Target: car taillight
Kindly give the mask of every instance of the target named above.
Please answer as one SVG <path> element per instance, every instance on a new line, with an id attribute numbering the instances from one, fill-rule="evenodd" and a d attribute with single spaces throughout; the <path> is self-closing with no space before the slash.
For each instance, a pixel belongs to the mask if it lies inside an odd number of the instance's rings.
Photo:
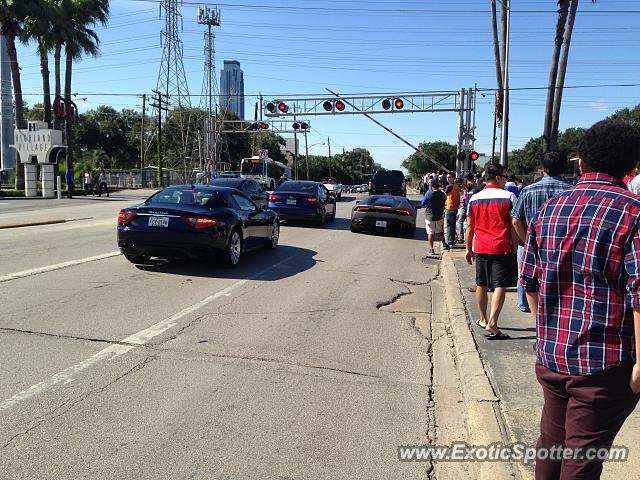
<path id="1" fill-rule="evenodd" d="M 270 194 L 268 197 L 268 201 L 273 202 L 277 201 L 281 201 L 283 198 L 282 196 L 278 195 Z"/>
<path id="2" fill-rule="evenodd" d="M 208 228 L 217 225 L 217 220 L 212 218 L 207 217 L 187 216 L 181 216 L 182 220 L 186 223 L 193 228 Z"/>
<path id="3" fill-rule="evenodd" d="M 357 206 L 355 209 L 355 211 L 368 211 L 369 209 L 369 207 L 365 206 Z"/>
<path id="4" fill-rule="evenodd" d="M 138 215 L 133 211 L 120 211 L 118 217 L 118 224 L 122 225 L 126 225 L 132 221 Z"/>
<path id="5" fill-rule="evenodd" d="M 368 183 L 368 189 L 371 190 L 372 188 L 372 183 L 371 179 Z"/>
<path id="6" fill-rule="evenodd" d="M 308 197 L 304 198 L 305 201 L 311 203 L 316 203 L 318 202 L 318 198 L 316 197 Z"/>
<path id="7" fill-rule="evenodd" d="M 408 211 L 410 210 L 402 209 L 398 209 L 397 208 L 396 213 L 401 215 L 412 216 L 412 212 Z"/>

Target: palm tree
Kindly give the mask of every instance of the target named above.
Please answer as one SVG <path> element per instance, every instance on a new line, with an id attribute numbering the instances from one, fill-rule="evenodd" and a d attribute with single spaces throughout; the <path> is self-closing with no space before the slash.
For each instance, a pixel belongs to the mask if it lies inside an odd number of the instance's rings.
<path id="1" fill-rule="evenodd" d="M 569 51 L 574 23 L 577 11 L 579 0 L 558 0 L 558 16 L 556 27 L 555 39 L 549 78 L 544 121 L 543 140 L 543 152 L 556 149 L 558 140 L 560 111 Z M 592 0 L 593 4 L 597 0 Z"/>
<path id="2" fill-rule="evenodd" d="M 15 115 L 16 127 L 24 130 L 27 126 L 24 115 L 24 106 L 20 74 L 20 70 L 18 62 L 16 46 L 16 38 L 19 38 L 23 33 L 23 26 L 26 19 L 31 15 L 38 15 L 41 10 L 39 0 L 0 0 L 0 31 L 6 40 L 8 54 L 11 70 L 12 80 L 14 91 Z M 24 172 L 17 163 L 16 165 L 16 189 L 24 189 Z"/>
<path id="3" fill-rule="evenodd" d="M 53 33 L 52 24 L 54 20 L 58 16 L 57 5 L 53 0 L 41 0 L 43 3 L 43 8 L 40 15 L 29 16 L 25 21 L 23 34 L 21 38 L 22 43 L 27 43 L 34 38 L 38 44 L 37 49 L 40 60 L 41 70 L 43 85 L 43 96 L 44 114 L 43 119 L 51 129 L 52 121 L 52 109 L 50 89 L 49 66 L 49 54 L 53 48 L 55 41 L 55 37 Z"/>
<path id="4" fill-rule="evenodd" d="M 65 76 L 64 99 L 67 116 L 65 127 L 67 146 L 67 168 L 73 168 L 73 152 L 72 121 L 69 114 L 72 108 L 71 91 L 72 70 L 73 62 L 85 55 L 97 56 L 99 52 L 99 39 L 96 33 L 89 27 L 99 23 L 105 25 L 108 19 L 109 7 L 108 0 L 67 0 L 70 5 L 64 5 L 71 21 L 63 29 L 65 53 Z"/>

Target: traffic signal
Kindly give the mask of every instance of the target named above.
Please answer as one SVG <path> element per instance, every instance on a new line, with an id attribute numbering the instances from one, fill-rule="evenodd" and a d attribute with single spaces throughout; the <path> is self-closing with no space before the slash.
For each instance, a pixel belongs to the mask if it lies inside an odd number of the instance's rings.
<path id="1" fill-rule="evenodd" d="M 343 111 L 345 108 L 345 104 L 343 101 L 339 100 L 338 99 L 335 103 L 335 106 L 336 110 L 341 111 Z"/>
<path id="2" fill-rule="evenodd" d="M 268 102 L 266 106 L 267 110 L 271 113 L 276 113 L 276 104 L 273 102 Z"/>
<path id="3" fill-rule="evenodd" d="M 269 126 L 266 122 L 261 122 L 259 126 L 260 129 L 262 130 L 266 130 L 270 127 Z"/>
<path id="4" fill-rule="evenodd" d="M 337 100 L 333 101 L 329 100 L 327 100 L 323 102 L 323 106 L 324 110 L 328 112 L 336 110 L 341 112 L 345 109 L 346 105 L 342 100 Z"/>
<path id="5" fill-rule="evenodd" d="M 467 156 L 466 152 L 462 151 L 457 154 L 457 160 L 461 162 L 465 161 Z"/>
<path id="6" fill-rule="evenodd" d="M 404 107 L 404 103 L 402 99 L 398 98 L 397 97 L 394 101 L 394 107 L 396 110 L 400 110 Z"/>
<path id="7" fill-rule="evenodd" d="M 309 128 L 309 124 L 306 122 L 295 122 L 292 124 L 292 128 L 295 130 L 308 130 Z"/>
<path id="8" fill-rule="evenodd" d="M 328 111 L 332 111 L 333 109 L 333 104 L 331 101 L 327 100 L 328 101 L 323 102 L 323 106 L 324 110 Z"/>
<path id="9" fill-rule="evenodd" d="M 475 162 L 475 161 L 479 159 L 480 154 L 472 150 L 469 155 L 470 160 Z"/>
<path id="10" fill-rule="evenodd" d="M 391 107 L 391 100 L 387 98 L 382 101 L 382 106 L 384 110 L 389 110 Z"/>
<path id="11" fill-rule="evenodd" d="M 289 111 L 289 107 L 283 102 L 279 102 L 277 106 L 278 111 L 281 113 L 286 113 Z"/>
<path id="12" fill-rule="evenodd" d="M 209 159 L 211 160 L 208 160 L 208 165 L 211 166 L 213 165 L 213 160 Z"/>

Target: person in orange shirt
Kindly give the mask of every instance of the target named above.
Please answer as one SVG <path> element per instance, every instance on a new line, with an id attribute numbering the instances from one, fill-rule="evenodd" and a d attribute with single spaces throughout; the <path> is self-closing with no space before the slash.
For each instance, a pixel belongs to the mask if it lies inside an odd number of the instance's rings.
<path id="1" fill-rule="evenodd" d="M 455 244 L 456 238 L 456 220 L 458 211 L 460 204 L 460 188 L 456 181 L 453 173 L 449 173 L 447 176 L 447 185 L 445 189 L 446 198 L 445 209 L 445 218 L 446 242 L 443 246 L 443 249 L 448 250 L 451 246 Z"/>

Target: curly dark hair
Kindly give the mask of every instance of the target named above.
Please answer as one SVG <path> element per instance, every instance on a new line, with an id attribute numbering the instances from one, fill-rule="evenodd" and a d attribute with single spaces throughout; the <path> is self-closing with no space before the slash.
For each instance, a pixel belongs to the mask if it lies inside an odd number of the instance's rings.
<path id="1" fill-rule="evenodd" d="M 567 163 L 566 156 L 562 152 L 558 151 L 548 151 L 544 156 L 541 162 L 544 170 L 551 176 L 558 176 L 564 174 L 566 169 Z"/>
<path id="2" fill-rule="evenodd" d="M 578 150 L 584 166 L 585 172 L 593 172 L 604 173 L 612 176 L 621 179 L 640 163 L 640 130 L 628 123 L 615 120 L 603 120 L 595 124 L 586 131 L 580 142 Z"/>

